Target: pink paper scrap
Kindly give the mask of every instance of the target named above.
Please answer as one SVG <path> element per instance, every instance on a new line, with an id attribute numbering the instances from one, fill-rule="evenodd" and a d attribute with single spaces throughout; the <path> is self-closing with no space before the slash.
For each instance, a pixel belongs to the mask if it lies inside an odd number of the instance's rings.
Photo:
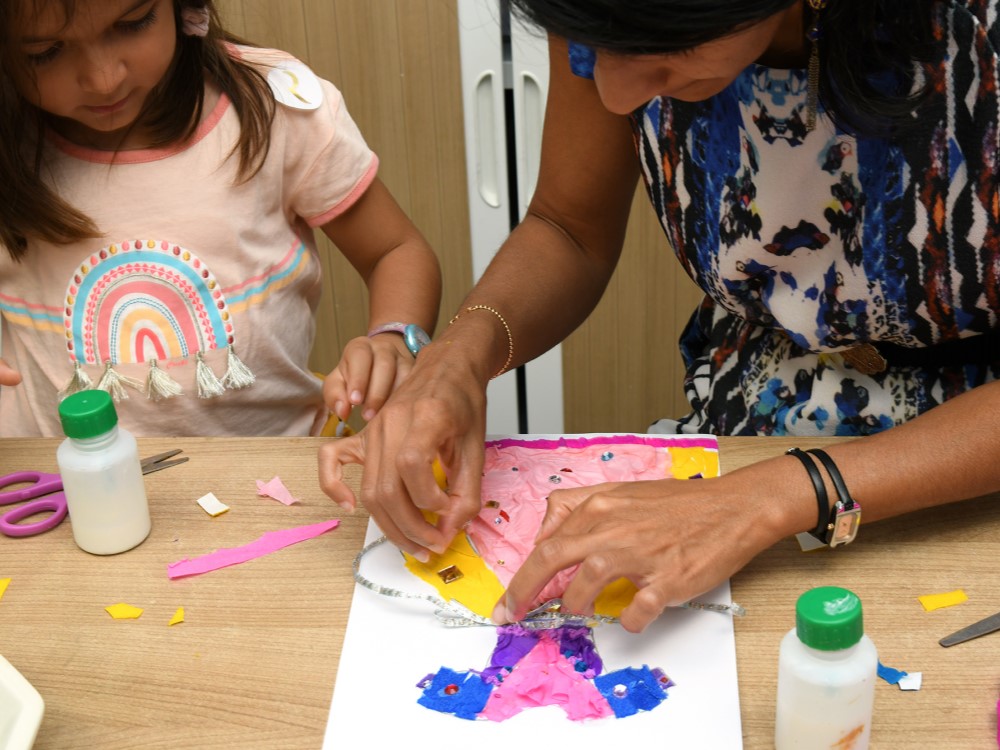
<path id="1" fill-rule="evenodd" d="M 259 496 L 268 496 L 277 500 L 287 506 L 300 502 L 297 498 L 293 497 L 280 478 L 276 476 L 269 481 L 255 480 Z"/>
<path id="2" fill-rule="evenodd" d="M 320 523 L 264 533 L 260 538 L 246 545 L 234 548 L 223 549 L 192 559 L 185 559 L 168 565 L 168 578 L 173 579 L 200 574 L 245 562 L 271 553 L 286 547 L 318 536 L 337 527 L 340 522 L 337 518 Z"/>

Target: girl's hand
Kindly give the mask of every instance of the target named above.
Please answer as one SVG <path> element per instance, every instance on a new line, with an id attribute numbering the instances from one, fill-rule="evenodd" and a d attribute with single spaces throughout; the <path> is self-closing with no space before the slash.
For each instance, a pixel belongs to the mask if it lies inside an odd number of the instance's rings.
<path id="1" fill-rule="evenodd" d="M 14 386 L 19 384 L 22 380 L 20 373 L 9 366 L 0 358 L 0 386 Z"/>
<path id="2" fill-rule="evenodd" d="M 402 336 L 394 333 L 382 333 L 371 338 L 360 336 L 349 341 L 336 368 L 326 377 L 323 388 L 325 405 L 342 421 L 347 421 L 354 406 L 362 406 L 362 417 L 367 423 L 376 415 L 391 394 L 413 369 L 414 357 L 406 347 Z"/>
<path id="3" fill-rule="evenodd" d="M 758 553 L 796 529 L 784 530 L 789 520 L 765 490 L 741 478 L 749 472 L 735 472 L 722 478 L 682 480 L 670 479 L 607 484 L 553 491 L 536 542 L 536 547 L 517 572 L 492 616 L 499 623 L 519 621 L 536 605 L 539 592 L 560 571 L 579 565 L 562 598 L 564 611 L 591 615 L 596 597 L 606 585 L 624 576 L 640 589 L 620 617 L 624 629 L 639 633 L 667 607 L 679 605 L 709 590 L 746 565 Z"/>
<path id="4" fill-rule="evenodd" d="M 480 491 L 485 425 L 485 379 L 461 358 L 441 356 L 461 348 L 448 342 L 431 344 L 422 349 L 413 375 L 405 380 L 364 429 L 356 435 L 324 444 L 319 451 L 320 484 L 325 493 L 347 510 L 354 509 L 357 499 L 343 480 L 343 465 L 353 463 L 365 465 L 359 498 L 380 528 L 397 547 L 426 562 L 431 552 L 443 552 L 459 528 L 480 511 Z M 438 458 L 447 478 L 447 492 L 437 485 L 431 465 Z M 424 511 L 435 513 L 436 521 L 427 521 Z"/>

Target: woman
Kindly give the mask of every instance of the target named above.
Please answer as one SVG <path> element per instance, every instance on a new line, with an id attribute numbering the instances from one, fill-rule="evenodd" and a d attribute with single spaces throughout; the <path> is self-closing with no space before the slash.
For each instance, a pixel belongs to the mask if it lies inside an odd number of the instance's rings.
<path id="1" fill-rule="evenodd" d="M 365 463 L 361 499 L 385 533 L 403 549 L 423 556 L 441 548 L 478 509 L 485 385 L 492 375 L 540 354 L 570 333 L 594 307 L 617 262 L 634 184 L 641 173 L 674 253 L 707 295 L 681 338 L 692 414 L 678 422 L 659 422 L 655 429 L 724 434 L 854 435 L 824 456 L 782 456 L 712 480 L 644 482 L 553 492 L 536 550 L 514 579 L 494 615 L 498 623 L 522 618 L 539 590 L 559 570 L 582 564 L 563 598 L 568 609 L 586 613 L 604 584 L 626 575 L 640 590 L 621 618 L 626 629 L 641 630 L 668 605 L 682 603 L 729 577 L 762 550 L 789 534 L 807 531 L 829 544 L 831 533 L 851 536 L 848 492 L 871 520 L 1000 490 L 1000 212 L 995 172 L 1000 155 L 996 4 L 972 0 L 921 0 L 900 6 L 883 0 L 702 1 L 515 0 L 515 5 L 550 33 L 550 85 L 540 177 L 529 211 L 441 338 L 422 352 L 411 377 L 360 437 L 326 447 L 320 461 L 324 490 L 347 508 L 355 499 L 339 480 L 342 462 Z M 450 482 L 447 494 L 436 487 L 429 466 L 438 454 Z M 427 524 L 420 510 L 438 512 L 437 525 Z"/>

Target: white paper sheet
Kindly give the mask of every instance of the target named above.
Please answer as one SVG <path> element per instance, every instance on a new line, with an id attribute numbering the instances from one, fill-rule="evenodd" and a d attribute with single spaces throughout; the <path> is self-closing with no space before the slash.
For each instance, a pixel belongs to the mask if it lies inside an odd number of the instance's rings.
<path id="1" fill-rule="evenodd" d="M 596 627 L 594 641 L 608 671 L 626 667 L 660 667 L 677 684 L 669 689 L 668 698 L 654 710 L 627 717 L 574 722 L 555 706 L 528 709 L 503 722 L 465 720 L 426 708 L 416 703 L 422 692 L 415 683 L 444 666 L 457 671 L 486 668 L 496 643 L 496 630 L 491 627 L 449 629 L 437 622 L 429 602 L 387 598 L 356 585 L 323 746 L 324 750 L 344 747 L 349 738 L 366 737 L 380 747 L 439 750 L 443 747 L 510 748 L 542 746 L 581 747 L 604 741 L 633 742 L 632 747 L 742 749 L 733 621 L 728 614 L 671 608 L 641 634 L 631 634 L 615 624 Z M 364 558 L 362 575 L 385 586 L 436 596 L 437 592 L 405 570 L 399 550 L 385 543 Z M 698 600 L 730 603 L 728 581 Z M 366 544 L 381 535 L 374 523 L 369 525 Z"/>

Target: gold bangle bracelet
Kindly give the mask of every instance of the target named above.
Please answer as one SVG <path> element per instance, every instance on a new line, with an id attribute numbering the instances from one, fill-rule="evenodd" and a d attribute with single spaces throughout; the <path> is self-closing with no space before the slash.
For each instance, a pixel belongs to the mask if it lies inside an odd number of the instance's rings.
<path id="1" fill-rule="evenodd" d="M 504 317 L 495 308 L 485 305 L 473 305 L 456 314 L 449 322 L 449 326 L 455 323 L 463 313 L 472 312 L 478 310 L 484 310 L 490 312 L 498 318 L 507 334 L 508 352 L 505 363 L 500 369 L 491 379 L 494 379 L 505 373 L 513 360 L 514 351 L 513 338 L 510 328 Z"/>

